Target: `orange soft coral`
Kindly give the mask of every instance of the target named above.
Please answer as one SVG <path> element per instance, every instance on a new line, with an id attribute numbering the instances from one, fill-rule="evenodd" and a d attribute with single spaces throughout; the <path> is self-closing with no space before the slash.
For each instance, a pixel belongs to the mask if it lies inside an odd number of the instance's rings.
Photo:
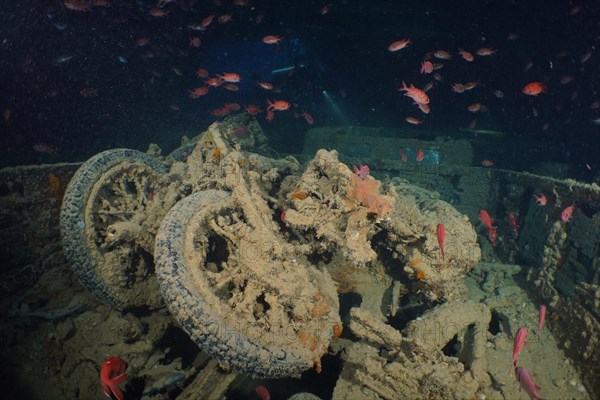
<path id="1" fill-rule="evenodd" d="M 351 184 L 348 190 L 348 197 L 355 200 L 368 208 L 367 212 L 378 214 L 380 218 L 385 216 L 390 212 L 392 207 L 388 198 L 379 193 L 380 182 L 370 176 L 366 176 L 365 179 L 361 179 L 358 175 L 351 175 Z"/>

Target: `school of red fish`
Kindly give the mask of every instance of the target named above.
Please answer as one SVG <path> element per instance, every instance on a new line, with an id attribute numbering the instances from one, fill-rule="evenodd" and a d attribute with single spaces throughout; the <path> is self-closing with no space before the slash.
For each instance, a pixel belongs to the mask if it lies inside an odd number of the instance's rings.
<path id="1" fill-rule="evenodd" d="M 436 107 L 443 107 L 434 100 L 441 90 L 449 90 L 460 97 L 470 93 L 465 115 L 476 114 L 466 129 L 477 135 L 478 115 L 489 111 L 497 105 L 488 104 L 490 94 L 501 100 L 505 95 L 505 89 L 494 87 L 494 83 L 480 79 L 478 70 L 472 69 L 472 78 L 462 82 L 445 82 L 443 71 L 456 66 L 469 75 L 469 67 L 476 65 L 490 65 L 511 51 L 510 42 L 521 39 L 518 33 L 506 33 L 506 42 L 470 48 L 463 43 L 454 44 L 455 48 L 433 48 L 422 39 L 388 36 L 389 42 L 374 43 L 373 48 L 390 54 L 390 61 L 403 57 L 415 57 L 415 52 L 421 52 L 414 61 L 414 71 L 424 79 L 420 84 L 414 76 L 411 83 L 406 76 L 397 90 L 407 96 L 424 116 L 420 118 L 412 114 L 410 106 L 402 104 L 398 112 L 407 123 L 421 127 L 427 126 L 427 118 L 434 115 Z M 210 38 L 203 36 L 220 30 L 232 24 L 260 25 L 269 14 L 260 10 L 251 0 L 205 0 L 216 6 L 198 17 L 197 22 L 188 25 L 187 45 L 191 51 L 211 46 Z M 322 110 L 316 109 L 307 111 L 304 106 L 278 96 L 286 94 L 272 82 L 257 80 L 253 83 L 264 91 L 266 97 L 263 104 L 241 104 L 231 101 L 209 111 L 213 117 L 220 118 L 241 110 L 255 116 L 263 115 L 266 121 L 270 122 L 287 110 L 292 110 L 294 117 L 303 119 L 310 126 L 319 120 L 312 116 Z M 193 100 L 210 97 L 213 91 L 239 92 L 240 82 L 254 79 L 247 74 L 241 71 L 210 71 L 200 64 L 194 72 L 199 85 L 188 89 L 187 94 Z M 554 95 L 560 87 L 568 88 L 576 79 L 575 74 L 565 74 L 554 82 L 549 80 L 541 67 L 535 72 L 534 61 L 528 61 L 522 71 L 524 75 L 514 77 L 522 89 L 512 95 L 532 98 Z M 177 13 L 190 10 L 199 0 L 157 0 L 145 11 L 152 19 L 163 20 L 171 18 Z M 91 13 L 100 8 L 106 8 L 112 5 L 111 0 L 63 0 L 64 8 L 73 13 Z M 247 40 L 261 41 L 266 46 L 271 46 L 277 53 L 286 39 L 282 32 L 265 32 Z M 557 60 L 569 56 L 579 64 L 573 67 L 582 69 L 594 55 L 594 48 L 583 50 L 581 54 L 570 54 L 566 50 L 557 55 Z M 315 22 L 319 22 L 318 18 L 333 18 L 341 5 L 325 4 L 314 10 Z M 133 38 L 132 45 L 139 49 L 152 48 L 153 40 L 149 35 Z M 96 87 L 84 86 L 79 91 L 82 97 L 102 97 L 102 90 Z M 586 10 L 580 3 L 565 7 L 565 15 L 573 17 L 583 14 Z M 37 142 L 34 150 L 49 155 L 55 154 L 50 148 L 57 148 L 51 144 Z M 531 100 L 528 105 L 535 118 L 539 113 L 540 103 Z M 494 167 L 497 161 L 484 159 L 479 162 L 485 167 Z M 600 100 L 593 100 L 589 106 L 592 111 L 600 110 Z M 154 51 L 150 50 L 142 55 L 145 60 L 155 57 Z M 10 119 L 11 109 L 4 109 L 5 119 Z M 174 66 L 173 71 L 180 76 L 186 74 Z M 170 109 L 179 110 L 180 106 L 173 102 Z M 340 96 L 345 97 L 347 93 L 346 89 L 340 89 Z M 590 119 L 592 124 L 600 124 L 600 119 Z M 571 95 L 573 100 L 578 96 L 576 88 Z M 541 129 L 549 129 L 547 122 Z M 399 27 L 396 31 L 407 31 Z M 484 37 L 477 39 L 486 42 Z M 288 74 L 295 73 L 293 68 Z M 549 68 L 554 68 L 551 61 Z"/>

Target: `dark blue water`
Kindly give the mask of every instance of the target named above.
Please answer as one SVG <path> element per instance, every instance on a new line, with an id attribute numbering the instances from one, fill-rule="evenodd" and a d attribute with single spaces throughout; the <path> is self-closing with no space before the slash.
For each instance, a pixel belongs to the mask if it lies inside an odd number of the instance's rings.
<path id="1" fill-rule="evenodd" d="M 168 151 L 178 146 L 181 136 L 198 134 L 216 119 L 210 112 L 228 103 L 254 104 L 265 110 L 267 100 L 282 99 L 292 103 L 291 110 L 276 113 L 274 121 L 267 124 L 264 112 L 257 116 L 279 151 L 300 154 L 305 131 L 310 127 L 301 115 L 304 111 L 314 116 L 315 126 L 347 123 L 368 126 L 404 127 L 409 116 L 425 120 L 420 127 L 426 139 L 459 131 L 477 118 L 476 128 L 501 131 L 514 159 L 503 163 L 502 155 L 492 154 L 498 167 L 524 169 L 543 160 L 570 163 L 574 177 L 590 181 L 597 178 L 600 125 L 599 63 L 600 2 L 514 1 L 443 2 L 439 1 L 248 1 L 248 6 L 237 6 L 230 0 L 178 0 L 163 7 L 169 14 L 161 18 L 149 15 L 153 1 L 112 1 L 109 7 L 91 6 L 89 12 L 68 10 L 58 1 L 6 1 L 1 9 L 0 107 L 2 111 L 0 165 L 82 161 L 105 148 L 128 147 L 144 150 L 151 141 Z M 188 91 L 204 84 L 194 73 L 202 66 L 212 75 L 236 71 L 242 78 L 237 92 L 212 87 L 205 97 L 189 99 Z M 430 114 L 424 115 L 398 90 L 403 80 L 420 88 L 432 81 Z M 420 64 L 431 52 L 442 49 L 451 52 L 452 60 L 431 60 L 442 65 L 439 82 L 419 72 Z M 473 53 L 480 48 L 493 48 L 497 54 L 467 62 L 457 54 L 459 46 Z M 524 84 L 542 81 L 549 91 L 536 97 L 522 94 Z M 452 92 L 450 83 L 478 82 L 476 89 L 460 94 Z M 393 54 L 387 50 L 389 43 L 407 37 L 413 44 Z M 187 28 L 214 14 L 215 20 L 203 32 Z M 325 90 L 346 114 L 343 121 L 330 109 Z M 284 37 L 279 45 L 267 45 L 260 41 L 266 34 Z M 42 143 L 58 151 L 55 156 L 34 150 L 33 145 Z M 255 85 L 258 80 L 273 83 L 279 93 L 268 92 Z M 471 113 L 466 108 L 475 102 L 484 105 L 487 112 Z M 190 36 L 202 39 L 199 49 L 189 45 Z M 217 18 L 231 13 L 231 22 L 220 24 Z M 560 79 L 569 76 L 574 80 L 563 85 Z M 323 6 L 329 5 L 329 12 L 321 14 Z"/>

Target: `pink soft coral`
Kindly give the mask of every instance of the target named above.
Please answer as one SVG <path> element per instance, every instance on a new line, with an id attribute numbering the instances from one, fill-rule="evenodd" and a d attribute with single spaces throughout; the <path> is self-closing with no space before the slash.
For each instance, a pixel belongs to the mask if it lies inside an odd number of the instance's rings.
<path id="1" fill-rule="evenodd" d="M 355 200 L 368 208 L 366 212 L 378 214 L 380 218 L 386 216 L 391 211 L 392 207 L 388 198 L 379 193 L 380 184 L 377 180 L 370 176 L 366 176 L 363 180 L 357 175 L 351 175 L 351 184 L 348 190 L 348 197 Z"/>

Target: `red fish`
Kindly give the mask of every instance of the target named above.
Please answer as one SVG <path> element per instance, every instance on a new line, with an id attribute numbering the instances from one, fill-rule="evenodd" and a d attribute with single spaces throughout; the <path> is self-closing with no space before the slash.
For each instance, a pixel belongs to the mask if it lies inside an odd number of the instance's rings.
<path id="1" fill-rule="evenodd" d="M 399 40 L 392 43 L 388 46 L 388 51 L 393 52 L 398 51 L 405 48 L 406 47 L 411 43 L 410 39 L 401 39 L 403 40 Z"/>
<path id="2" fill-rule="evenodd" d="M 544 400 L 540 397 L 539 392 L 540 388 L 536 384 L 528 370 L 519 366 L 515 371 L 517 381 L 519 382 L 521 387 L 526 391 L 529 396 L 531 400 Z"/>
<path id="3" fill-rule="evenodd" d="M 546 307 L 545 305 L 541 305 L 539 311 L 538 329 L 536 333 L 536 337 L 539 341 L 540 338 L 540 334 L 545 320 L 546 314 Z"/>
<path id="4" fill-rule="evenodd" d="M 516 238 L 518 235 L 519 225 L 517 224 L 515 216 L 512 212 L 509 212 L 507 217 L 508 221 L 511 226 Z"/>
<path id="5" fill-rule="evenodd" d="M 472 103 L 467 107 L 468 111 L 475 113 L 480 111 L 484 111 L 485 110 L 485 106 L 484 106 L 479 103 Z"/>
<path id="6" fill-rule="evenodd" d="M 166 10 L 160 8 L 152 7 L 148 11 L 151 16 L 158 17 L 163 17 L 167 16 L 169 12 Z"/>
<path id="7" fill-rule="evenodd" d="M 307 112 L 303 112 L 302 114 L 307 123 L 311 125 L 314 124 L 314 119 L 311 114 L 310 114 Z"/>
<path id="8" fill-rule="evenodd" d="M 407 96 L 414 100 L 418 104 L 427 104 L 430 102 L 429 98 L 425 92 L 415 87 L 411 84 L 408 88 L 403 80 L 402 87 L 398 91 L 406 91 L 405 96 Z"/>
<path id="9" fill-rule="evenodd" d="M 490 216 L 488 212 L 485 210 L 480 210 L 479 215 L 479 219 L 483 226 L 488 230 L 493 228 L 493 221 Z"/>
<path id="10" fill-rule="evenodd" d="M 251 115 L 257 115 L 261 113 L 262 111 L 259 106 L 251 104 L 247 105 L 246 105 L 244 109 L 246 113 L 250 114 Z"/>
<path id="11" fill-rule="evenodd" d="M 547 203 L 547 199 L 545 195 L 543 194 L 542 194 L 539 196 L 538 196 L 534 194 L 535 195 L 533 195 L 538 206 L 545 206 Z"/>
<path id="12" fill-rule="evenodd" d="M 459 49 L 459 53 L 463 58 L 465 60 L 469 62 L 470 62 L 474 61 L 474 57 L 471 53 L 460 48 Z"/>
<path id="13" fill-rule="evenodd" d="M 497 51 L 493 49 L 489 48 L 481 48 L 476 51 L 476 53 L 477 55 L 482 56 L 490 56 L 496 54 Z"/>
<path id="14" fill-rule="evenodd" d="M 123 400 L 124 398 L 123 394 L 119 388 L 119 384 L 125 380 L 129 375 L 125 372 L 128 366 L 127 362 L 120 358 L 115 356 L 111 356 L 102 365 L 100 373 L 101 385 L 107 397 L 112 398 L 113 394 L 118 400 Z"/>
<path id="15" fill-rule="evenodd" d="M 79 0 L 64 0 L 64 4 L 65 8 L 76 11 L 91 11 L 91 5 Z"/>
<path id="16" fill-rule="evenodd" d="M 267 101 L 268 105 L 267 110 L 270 111 L 282 111 L 286 110 L 290 108 L 290 103 L 286 101 L 280 100 L 276 100 L 272 102 L 268 100 Z"/>
<path id="17" fill-rule="evenodd" d="M 439 59 L 444 60 L 449 60 L 453 57 L 451 55 L 448 51 L 442 50 L 438 50 L 433 53 L 433 56 Z"/>
<path id="18" fill-rule="evenodd" d="M 407 122 L 414 125 L 419 125 L 423 124 L 424 121 L 413 117 L 407 117 L 405 118 L 406 122 Z"/>
<path id="19" fill-rule="evenodd" d="M 208 70 L 207 70 L 204 68 L 198 68 L 196 72 L 196 77 L 201 78 L 207 78 L 209 74 Z"/>
<path id="20" fill-rule="evenodd" d="M 271 83 L 265 82 L 257 81 L 257 84 L 262 88 L 266 90 L 273 90 L 274 87 L 273 86 Z"/>
<path id="21" fill-rule="evenodd" d="M 421 63 L 421 67 L 420 72 L 423 74 L 428 74 L 432 72 L 433 70 L 433 64 L 429 61 L 424 61 Z"/>
<path id="22" fill-rule="evenodd" d="M 215 15 L 209 15 L 202 20 L 200 24 L 201 30 L 205 30 L 210 26 L 214 19 Z"/>
<path id="23" fill-rule="evenodd" d="M 533 82 L 528 84 L 523 88 L 522 92 L 527 95 L 533 96 L 537 96 L 541 93 L 547 93 L 547 87 L 544 83 L 540 82 Z"/>
<path id="24" fill-rule="evenodd" d="M 240 82 L 241 78 L 239 74 L 235 73 L 227 72 L 229 73 L 223 73 L 223 75 L 217 75 L 217 77 L 221 79 L 223 82 L 236 83 Z"/>
<path id="25" fill-rule="evenodd" d="M 191 98 L 196 99 L 207 94 L 208 92 L 208 87 L 206 86 L 202 86 L 188 91 L 190 99 Z"/>
<path id="26" fill-rule="evenodd" d="M 572 217 L 574 210 L 574 206 L 572 203 L 572 205 L 567 207 L 562 211 L 561 216 L 562 221 L 566 223 L 570 221 Z"/>
<path id="27" fill-rule="evenodd" d="M 283 37 L 272 35 L 267 35 L 262 38 L 262 42 L 266 44 L 276 44 L 280 43 L 283 38 Z"/>
<path id="28" fill-rule="evenodd" d="M 458 93 L 462 93 L 466 90 L 467 90 L 465 86 L 461 83 L 453 83 L 455 84 L 451 84 L 451 85 L 453 92 Z"/>
<path id="29" fill-rule="evenodd" d="M 438 224 L 437 227 L 437 236 L 438 242 L 442 256 L 443 260 L 445 257 L 444 241 L 445 235 L 445 229 L 444 224 Z"/>
<path id="30" fill-rule="evenodd" d="M 408 161 L 408 157 L 405 152 L 404 152 L 401 148 L 399 153 L 402 160 L 403 161 Z"/>
<path id="31" fill-rule="evenodd" d="M 416 160 L 418 162 L 422 162 L 425 157 L 425 155 L 422 149 L 420 149 L 417 151 Z"/>
<path id="32" fill-rule="evenodd" d="M 271 400 L 271 396 L 269 391 L 268 390 L 265 386 L 257 386 L 255 389 L 256 392 L 261 399 L 262 400 Z"/>
<path id="33" fill-rule="evenodd" d="M 518 360 L 518 357 L 526 341 L 528 333 L 528 329 L 525 327 L 520 327 L 517 331 L 514 340 L 513 353 L 512 368 L 516 368 Z"/>
<path id="34" fill-rule="evenodd" d="M 354 165 L 353 164 L 353 169 L 356 174 L 362 179 L 364 180 L 370 173 L 370 168 L 366 165 L 362 165 L 361 163 L 360 168 L 359 168 Z"/>
<path id="35" fill-rule="evenodd" d="M 487 229 L 488 233 L 488 237 L 493 247 L 494 246 L 496 245 L 496 237 L 497 239 L 496 231 L 496 227 L 493 226 L 493 221 L 488 213 L 484 210 L 480 210 L 479 217 L 479 219 L 483 226 Z"/>

